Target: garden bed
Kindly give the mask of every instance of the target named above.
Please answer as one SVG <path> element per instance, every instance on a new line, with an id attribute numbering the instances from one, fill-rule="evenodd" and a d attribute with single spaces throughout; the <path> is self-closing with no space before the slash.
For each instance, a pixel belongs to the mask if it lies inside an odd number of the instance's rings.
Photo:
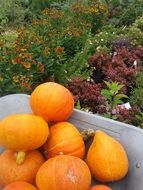
<path id="1" fill-rule="evenodd" d="M 0 25 L 1 29 L 0 42 L 0 96 L 15 93 L 23 93 L 30 94 L 35 87 L 41 83 L 49 81 L 54 81 L 64 85 L 70 89 L 74 96 L 76 108 L 116 120 L 140 127 L 143 127 L 143 100 L 142 96 L 143 92 L 143 16 L 142 14 L 143 4 L 142 0 L 138 1 L 98 1 L 96 2 L 92 0 L 80 2 L 74 1 L 58 1 L 52 2 L 47 0 L 39 1 L 30 1 L 14 0 L 7 3 L 2 2 L 1 6 Z"/>

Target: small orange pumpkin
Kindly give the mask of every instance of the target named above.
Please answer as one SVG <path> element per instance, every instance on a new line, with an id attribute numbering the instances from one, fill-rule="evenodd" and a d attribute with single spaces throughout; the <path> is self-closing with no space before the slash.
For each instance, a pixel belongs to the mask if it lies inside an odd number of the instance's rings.
<path id="1" fill-rule="evenodd" d="M 87 163 L 93 176 L 99 181 L 104 182 L 111 182 L 119 180 L 123 178 L 127 174 L 128 170 L 128 158 L 124 148 L 123 147 L 119 142 L 104 132 L 103 132 L 99 130 L 96 132 L 92 143 L 88 150 L 86 160 Z"/>
<path id="2" fill-rule="evenodd" d="M 66 155 L 61 155 L 49 159 L 41 166 L 37 173 L 36 178 L 36 184 L 39 190 L 48 190 L 46 189 L 53 190 L 88 190 L 91 183 L 91 174 L 89 169 L 86 163 L 81 159 L 77 157 Z"/>
<path id="3" fill-rule="evenodd" d="M 26 182 L 22 181 L 17 181 L 15 182 L 14 182 L 6 186 L 3 190 L 36 190 L 38 189 L 34 186 Z"/>
<path id="4" fill-rule="evenodd" d="M 51 121 L 55 122 L 64 121 L 68 119 L 71 115 L 73 111 L 74 105 L 74 101 L 73 97 L 71 93 L 68 89 L 61 85 L 53 82 L 46 82 L 36 87 L 34 91 L 32 93 L 30 97 L 30 103 L 33 113 L 42 117 L 47 121 Z"/>
<path id="5" fill-rule="evenodd" d="M 96 185 L 92 187 L 91 186 L 90 190 L 112 190 L 112 189 L 104 185 Z"/>
<path id="6" fill-rule="evenodd" d="M 85 145 L 83 139 L 81 135 L 77 129 L 74 125 L 68 122 L 60 122 L 50 127 L 50 137 L 45 144 L 44 147 L 46 155 L 48 158 L 56 156 L 62 153 L 65 155 L 71 155 L 76 156 L 80 158 L 83 158 L 85 151 Z"/>
<path id="7" fill-rule="evenodd" d="M 32 114 L 13 114 L 15 115 L 10 115 L 4 118 L 0 123 L 0 144 L 4 146 L 5 148 L 10 149 L 17 151 L 27 151 L 36 149 L 43 145 L 46 141 L 49 135 L 49 130 L 48 125 L 45 121 L 45 120 L 38 116 L 36 116 Z"/>
<path id="8" fill-rule="evenodd" d="M 40 167 L 44 162 L 45 161 L 41 153 L 36 150 L 27 152 L 25 158 L 21 157 L 18 156 L 16 152 L 9 150 L 5 150 L 0 156 L 0 187 L 4 187 L 9 184 L 15 181 L 24 181 L 33 184 L 35 183 L 35 177 L 37 172 Z M 19 163 L 19 159 L 21 159 L 24 161 L 20 162 Z"/>

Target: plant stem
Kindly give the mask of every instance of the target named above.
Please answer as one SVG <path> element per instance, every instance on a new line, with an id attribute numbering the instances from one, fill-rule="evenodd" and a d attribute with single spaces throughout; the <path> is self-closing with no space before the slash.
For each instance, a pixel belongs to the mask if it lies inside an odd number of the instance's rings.
<path id="1" fill-rule="evenodd" d="M 89 128 L 90 129 L 86 129 L 81 132 L 81 135 L 84 141 L 88 140 L 89 138 L 95 135 L 95 131 L 94 130 Z"/>
<path id="2" fill-rule="evenodd" d="M 113 96 L 111 102 L 110 113 L 110 117 L 112 120 L 113 113 L 112 115 L 112 111 L 114 108 L 114 96 Z"/>
<path id="3" fill-rule="evenodd" d="M 25 152 L 21 151 L 17 153 L 16 158 L 16 163 L 19 165 L 23 164 L 25 160 L 26 154 Z"/>

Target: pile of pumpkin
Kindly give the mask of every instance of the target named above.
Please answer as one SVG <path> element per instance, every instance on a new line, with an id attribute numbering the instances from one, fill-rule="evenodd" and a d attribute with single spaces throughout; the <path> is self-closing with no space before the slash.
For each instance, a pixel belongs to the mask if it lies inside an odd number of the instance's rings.
<path id="1" fill-rule="evenodd" d="M 40 85 L 35 88 L 30 97 L 30 105 L 33 113 L 25 113 L 9 115 L 0 121 L 0 144 L 6 149 L 0 156 L 0 187 L 4 190 L 83 190 L 111 190 L 111 188 L 104 185 L 102 185 L 103 182 L 113 182 L 121 179 L 125 177 L 128 171 L 128 160 L 127 155 L 122 145 L 116 140 L 104 132 L 99 130 L 95 132 L 92 142 L 88 150 L 85 150 L 85 142 L 81 134 L 73 124 L 67 121 L 74 109 L 74 101 L 71 92 L 63 86 L 53 82 L 48 82 Z M 92 186 L 91 183 L 92 179 L 98 180 L 101 184 Z"/>

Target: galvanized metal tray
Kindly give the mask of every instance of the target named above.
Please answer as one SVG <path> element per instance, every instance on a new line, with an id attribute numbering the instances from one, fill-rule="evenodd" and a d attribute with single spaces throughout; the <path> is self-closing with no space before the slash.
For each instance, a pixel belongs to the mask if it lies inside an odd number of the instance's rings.
<path id="1" fill-rule="evenodd" d="M 102 130 L 106 132 L 113 137 L 120 141 L 120 142 L 124 147 L 128 155 L 129 161 L 129 171 L 127 176 L 122 180 L 121 181 L 107 184 L 108 185 L 114 190 L 143 190 L 143 153 L 142 149 L 143 145 L 143 130 L 131 125 L 126 124 L 105 118 L 97 115 L 91 114 L 81 111 L 75 109 L 69 121 L 76 125 L 76 126 L 79 130 L 83 130 L 84 129 L 89 128 L 97 130 L 98 129 Z M 8 95 L 0 98 L 0 119 L 1 119 L 8 115 L 16 113 L 32 113 L 31 109 L 29 105 L 29 95 L 23 94 L 11 94 L 13 95 Z M 4 148 L 0 147 L 0 152 L 2 152 Z M 93 183 L 97 184 L 100 182 L 94 181 L 93 182 Z"/>

